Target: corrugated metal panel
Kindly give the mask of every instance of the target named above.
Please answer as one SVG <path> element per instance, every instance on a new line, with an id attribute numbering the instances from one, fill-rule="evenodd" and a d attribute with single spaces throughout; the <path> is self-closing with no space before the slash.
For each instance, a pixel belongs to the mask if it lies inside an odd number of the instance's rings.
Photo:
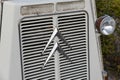
<path id="1" fill-rule="evenodd" d="M 59 29 L 62 34 L 64 37 L 68 42 L 72 48 L 73 49 L 71 49 L 67 46 L 66 45 L 61 39 L 60 44 L 61 46 L 62 44 L 62 47 L 67 55 L 71 58 L 72 62 L 72 63 L 67 60 L 62 54 L 60 57 L 60 71 L 61 79 L 64 80 L 89 80 L 88 61 L 88 29 L 87 25 L 88 23 L 87 18 L 88 20 L 86 12 L 77 12 L 75 13 L 65 14 L 61 15 L 58 17 L 58 21 Z"/>
<path id="2" fill-rule="evenodd" d="M 21 43 L 21 47 L 22 51 L 21 49 L 22 60 L 23 72 L 24 80 L 30 80 L 34 79 L 35 80 L 39 79 L 39 80 L 43 79 L 47 80 L 49 79 L 53 80 L 55 79 L 54 58 L 52 57 L 49 61 L 44 69 L 41 69 L 41 68 L 43 65 L 45 61 L 45 60 L 49 54 L 50 50 L 52 49 L 53 43 L 53 41 L 51 44 L 45 52 L 43 56 L 42 53 L 42 52 L 49 39 L 49 37 L 50 37 L 53 30 L 53 21 L 52 17 L 30 17 L 32 18 L 28 18 L 22 19 L 22 20 L 20 24 L 20 35 Z"/>

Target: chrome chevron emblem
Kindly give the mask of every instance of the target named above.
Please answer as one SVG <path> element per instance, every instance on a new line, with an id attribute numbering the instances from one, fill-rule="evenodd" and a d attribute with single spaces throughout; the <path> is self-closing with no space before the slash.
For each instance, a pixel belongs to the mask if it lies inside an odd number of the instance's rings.
<path id="1" fill-rule="evenodd" d="M 59 43 L 58 43 L 56 40 L 52 50 L 51 51 L 43 66 L 42 68 L 46 67 L 45 66 L 52 56 L 56 51 L 56 50 L 63 55 L 64 55 L 64 58 L 65 56 L 67 60 L 68 59 L 71 63 L 72 61 L 69 57 L 64 51 L 61 47 Z M 72 48 L 65 39 L 62 35 L 58 29 L 59 28 L 54 28 L 54 30 L 49 40 L 42 53 L 43 55 L 44 53 L 50 44 L 54 39 L 56 37 L 62 40 L 63 42 L 64 40 L 64 44 L 65 42 L 67 46 L 71 49 L 72 49 Z"/>

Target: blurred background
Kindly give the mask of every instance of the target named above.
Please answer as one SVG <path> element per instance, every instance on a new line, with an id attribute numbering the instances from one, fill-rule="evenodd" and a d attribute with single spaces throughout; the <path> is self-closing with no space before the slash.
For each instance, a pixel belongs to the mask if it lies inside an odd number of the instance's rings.
<path id="1" fill-rule="evenodd" d="M 108 75 L 115 78 L 114 80 L 120 80 L 120 0 L 96 0 L 97 13 L 97 17 L 104 16 L 106 14 L 111 16 L 115 19 L 117 24 L 115 32 L 111 35 L 107 36 L 103 35 L 101 35 L 101 43 L 103 58 L 104 68 L 108 73 Z"/>

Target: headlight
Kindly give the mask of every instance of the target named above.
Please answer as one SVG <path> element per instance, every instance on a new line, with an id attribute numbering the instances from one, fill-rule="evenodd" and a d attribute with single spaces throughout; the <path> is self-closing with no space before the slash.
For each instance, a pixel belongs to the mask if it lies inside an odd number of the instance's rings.
<path id="1" fill-rule="evenodd" d="M 111 17 L 107 15 L 103 16 L 97 19 L 96 23 L 96 27 L 99 32 L 105 35 L 109 35 L 113 33 L 115 29 L 116 24 L 115 20 Z"/>

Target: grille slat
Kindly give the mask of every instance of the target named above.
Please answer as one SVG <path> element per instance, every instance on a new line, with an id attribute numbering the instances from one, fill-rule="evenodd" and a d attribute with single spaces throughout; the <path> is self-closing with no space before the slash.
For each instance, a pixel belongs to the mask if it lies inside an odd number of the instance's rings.
<path id="1" fill-rule="evenodd" d="M 21 37 L 23 38 L 24 41 L 24 38 L 27 39 L 25 38 L 29 39 L 38 37 L 42 38 L 51 37 L 49 35 L 39 36 L 41 35 L 37 34 L 33 36 L 32 35 L 26 36 Z"/>
<path id="2" fill-rule="evenodd" d="M 68 69 L 73 68 L 78 66 L 81 65 L 79 66 L 84 65 L 86 65 L 85 62 L 79 62 L 79 65 L 78 64 L 78 63 L 73 64 L 69 63 L 71 64 L 62 65 L 62 61 L 61 64 L 61 70 L 65 68 L 70 68 Z M 85 60 L 84 58 L 82 61 Z M 64 61 L 65 61 L 65 60 L 64 59 Z M 67 61 L 66 60 L 66 62 L 67 62 Z M 73 62 L 74 62 L 74 61 L 73 60 Z"/>
<path id="3" fill-rule="evenodd" d="M 71 60 L 75 63 L 77 61 L 81 61 L 79 59 L 83 60 L 86 59 L 85 55 L 81 55 L 83 56 L 78 56 L 74 57 L 76 56 L 70 58 L 73 58 Z M 64 58 L 62 59 L 61 57 L 61 63 L 63 59 L 65 61 L 66 58 Z M 77 58 L 78 57 L 80 58 Z M 64 62 L 63 61 L 63 63 L 64 63 Z"/>
<path id="4" fill-rule="evenodd" d="M 24 68 L 26 73 L 30 74 L 30 72 L 34 72 L 29 69 L 34 69 L 34 71 L 38 71 L 39 72 L 40 71 L 42 71 L 41 68 L 43 65 L 44 64 L 36 64 L 28 66 L 27 66 Z M 52 68 L 54 67 L 50 65 L 54 65 L 49 63 L 48 67 L 49 65 L 49 67 L 44 68 L 49 70 L 47 71 L 49 71 L 50 68 Z M 38 70 L 38 65 L 39 67 L 39 71 Z M 36 70 L 35 68 L 36 66 Z M 26 71 L 27 69 L 27 73 Z M 52 62 L 52 61 L 51 60 L 51 62 Z M 28 72 L 28 70 L 29 70 L 29 71 Z"/>
<path id="5" fill-rule="evenodd" d="M 31 59 L 35 57 L 36 58 L 40 57 L 41 55 L 41 59 L 47 57 L 49 53 L 47 55 L 43 54 L 45 55 L 43 57 L 39 52 L 38 54 L 30 56 L 26 56 L 25 55 L 24 60 L 27 59 L 25 60 L 30 59 Z"/>
<path id="6" fill-rule="evenodd" d="M 28 66 L 31 65 L 29 66 L 40 64 L 40 65 L 44 63 L 43 62 L 41 62 L 45 60 L 40 60 L 38 61 L 31 62 L 27 63 L 29 62 L 25 63 L 24 62 L 24 66 Z M 51 62 L 48 64 L 54 64 L 52 63 L 53 61 L 52 60 L 48 62 Z M 42 63 L 39 63 L 40 62 Z"/>
<path id="7" fill-rule="evenodd" d="M 43 23 L 39 22 L 38 24 L 31 24 L 31 22 L 27 25 L 23 25 L 21 24 L 23 30 L 29 29 L 33 28 L 31 29 L 35 28 L 41 28 L 45 29 L 50 26 L 52 25 L 52 21 L 51 23 L 52 19 L 49 23 Z M 40 23 L 42 24 L 39 24 Z M 49 26 L 48 27 L 48 25 L 49 25 Z M 40 26 L 41 26 L 42 27 L 40 27 Z"/>
<path id="8" fill-rule="evenodd" d="M 85 19 L 77 19 L 71 18 L 71 20 L 67 20 L 65 21 L 63 20 L 59 21 L 59 24 L 63 24 L 62 25 L 64 24 L 71 23 L 75 24 L 73 23 L 77 22 L 82 22 L 83 20 L 83 23 Z"/>
<path id="9" fill-rule="evenodd" d="M 40 65 L 39 64 L 35 66 L 31 68 L 32 67 L 26 67 L 25 72 L 31 71 L 35 71 L 36 70 L 37 71 L 41 69 Z M 47 65 L 50 66 L 54 64 L 49 64 L 51 65 Z M 51 69 L 51 71 L 55 71 L 53 70 Z M 40 71 L 43 72 L 45 71 Z M 47 70 L 46 69 L 46 71 L 47 71 Z M 48 69 L 48 71 L 49 71 L 49 70 Z"/>
<path id="10" fill-rule="evenodd" d="M 77 73 L 79 74 L 79 71 L 82 73 L 80 74 L 88 72 L 84 69 L 82 70 L 72 71 L 71 73 L 66 72 L 68 73 L 62 73 L 65 75 L 60 77 L 63 77 L 73 75 L 71 76 L 76 75 L 78 74 L 74 74 Z"/>
<path id="11" fill-rule="evenodd" d="M 85 38 L 84 34 L 85 35 L 85 33 L 80 35 L 74 35 L 73 37 L 69 36 L 66 38 L 64 39 L 68 40 L 77 38 L 81 38 L 78 40 L 85 40 L 84 36 Z"/>
<path id="12" fill-rule="evenodd" d="M 42 57 L 41 58 L 38 54 L 38 56 L 33 56 L 35 57 L 31 56 L 33 57 L 24 58 L 24 61 L 28 61 L 27 62 L 39 59 L 46 59 L 44 58 L 48 57 L 48 52 L 47 54 L 46 52 L 47 55 L 45 55 Z"/>
<path id="13" fill-rule="evenodd" d="M 51 31 L 52 30 L 51 26 L 50 29 L 48 26 L 48 29 L 44 28 L 46 29 L 38 28 L 34 28 L 34 27 L 31 29 L 25 29 L 27 30 L 23 29 L 22 32 L 24 36 L 24 33 L 37 32 L 37 31 L 42 32 L 42 34 L 46 31 Z"/>
<path id="14" fill-rule="evenodd" d="M 58 28 L 63 29 L 76 27 L 77 29 L 80 25 L 81 27 L 79 28 L 84 29 L 85 27 L 84 28 L 85 24 L 86 23 L 82 24 L 70 25 L 61 26 Z"/>
<path id="15" fill-rule="evenodd" d="M 57 18 L 62 19 L 66 19 L 67 20 L 72 17 L 73 18 L 79 17 L 80 18 L 85 18 L 85 14 L 77 14 L 73 13 L 72 15 L 66 15 L 60 16 Z M 58 19 L 58 21 L 59 21 L 59 20 Z"/>
<path id="16" fill-rule="evenodd" d="M 49 75 L 45 77 L 38 75 L 37 76 L 33 76 L 33 77 L 26 78 L 26 80 L 55 80 L 54 75 Z M 51 72 L 51 74 L 52 74 L 52 73 Z"/>
<path id="17" fill-rule="evenodd" d="M 71 52 L 73 51 L 69 51 L 67 52 L 66 50 L 66 54 L 67 54 L 70 56 L 78 56 L 76 54 L 80 53 L 79 54 L 79 56 L 86 55 L 82 53 L 85 53 L 84 49 L 85 50 L 84 48 L 82 52 L 82 49 L 81 51 L 79 50 L 75 51 Z M 68 54 L 69 52 L 71 54 Z"/>
<path id="18" fill-rule="evenodd" d="M 34 32 L 33 30 L 33 32 L 25 33 L 21 34 L 25 36 L 26 35 L 33 35 L 34 37 L 34 34 L 45 35 L 47 35 L 51 33 L 52 32 L 43 32 L 45 33 L 38 31 Z"/>
<path id="19" fill-rule="evenodd" d="M 79 35 L 84 35 L 86 34 L 85 31 L 81 31 L 81 34 L 79 34 L 79 30 L 78 32 L 69 31 L 71 32 L 65 32 L 62 34 L 66 36 L 63 37 L 67 37 L 76 36 L 76 35 L 80 37 Z M 72 34 L 71 35 L 71 33 L 72 33 Z"/>
<path id="20" fill-rule="evenodd" d="M 25 57 L 34 56 L 32 55 L 41 54 L 42 53 L 42 49 L 41 51 L 39 50 L 34 50 L 36 51 L 25 53 L 24 51 L 23 56 Z M 50 49 L 46 50 L 48 51 L 45 51 L 44 55 L 48 54 Z"/>
<path id="21" fill-rule="evenodd" d="M 60 27 L 63 26 L 67 26 L 79 24 L 83 24 L 81 25 L 85 24 L 84 20 L 83 22 L 74 22 L 61 24 L 59 25 Z"/>
<path id="22" fill-rule="evenodd" d="M 70 77 L 62 76 L 63 78 L 63 80 L 70 79 L 71 80 L 75 80 L 77 79 L 80 80 L 78 79 L 85 80 L 83 79 L 87 80 L 88 80 L 88 79 L 86 75 L 88 74 L 86 73 L 79 73 L 77 74 L 73 74 L 68 76 Z"/>
<path id="23" fill-rule="evenodd" d="M 28 39 L 24 40 L 23 39 L 23 44 L 26 44 L 29 43 L 27 44 L 36 42 L 41 41 L 46 41 L 47 43 L 48 39 L 49 38 L 40 39 L 42 38 L 32 38 L 34 39 L 30 39 L 26 40 Z"/>
<path id="24" fill-rule="evenodd" d="M 62 24 L 75 21 L 84 21 L 86 19 L 84 18 L 79 19 L 77 18 L 72 18 L 74 19 L 70 19 L 64 20 L 63 19 L 61 20 L 60 18 L 59 23 L 60 24 Z"/>
<path id="25" fill-rule="evenodd" d="M 45 69 L 48 69 L 43 71 L 40 69 L 42 68 L 37 66 L 36 68 L 33 68 L 25 70 L 25 74 L 28 75 L 36 74 L 41 72 L 41 74 L 46 73 L 45 71 L 51 71 L 52 70 L 53 73 L 55 71 L 51 69 L 49 69 L 54 67 L 50 66 L 51 67 Z M 48 64 L 48 66 L 49 66 L 49 65 Z M 38 73 L 35 73 L 36 72 Z"/>
<path id="26" fill-rule="evenodd" d="M 26 46 L 26 47 L 23 47 L 24 49 L 23 50 L 25 52 L 25 51 L 30 51 L 38 48 L 39 50 L 43 50 L 44 48 L 43 48 L 45 45 L 42 45 L 40 44 L 41 46 L 38 45 L 33 45 L 33 46 Z M 53 47 L 51 45 L 49 48 Z M 50 50 L 50 49 L 48 49 L 46 51 Z M 33 47 L 33 46 L 35 46 Z M 41 47 L 42 47 L 42 48 Z M 41 48 L 41 49 L 40 49 Z"/>
<path id="27" fill-rule="evenodd" d="M 79 28 L 81 27 L 75 28 L 77 27 L 71 27 L 73 28 L 68 29 L 70 28 L 64 28 L 64 30 L 59 30 L 62 31 L 69 31 L 71 29 L 76 30 L 80 30 L 78 31 L 82 30 L 81 31 L 86 29 L 84 28 Z"/>
<path id="28" fill-rule="evenodd" d="M 24 42 L 22 43 L 31 42 L 37 40 L 42 41 L 46 41 L 50 38 L 45 38 L 35 37 L 33 38 L 25 39 L 21 40 Z"/>
<path id="29" fill-rule="evenodd" d="M 36 17 L 31 17 L 29 18 L 25 18 L 21 21 L 21 25 L 22 23 L 26 23 L 27 22 L 28 23 L 36 21 L 41 21 L 52 20 L 52 17 L 42 17 L 44 18 L 40 17 L 42 18 Z"/>
<path id="30" fill-rule="evenodd" d="M 24 22 L 21 24 L 22 26 L 27 25 L 35 24 L 44 23 L 49 23 L 50 22 L 51 24 L 52 19 L 46 19 L 48 20 L 42 19 L 44 20 L 37 19 L 36 20 L 30 21 L 30 20 L 26 22 Z"/>
<path id="31" fill-rule="evenodd" d="M 81 69 L 83 70 L 79 69 L 77 70 L 71 71 L 71 73 L 66 72 L 60 73 L 65 75 L 64 76 L 70 75 L 74 74 L 78 72 L 78 74 L 80 70 L 82 72 L 80 73 L 85 72 L 86 72 L 86 69 Z"/>
<path id="32" fill-rule="evenodd" d="M 72 63 L 67 60 L 63 59 L 61 59 L 61 64 L 62 62 L 61 66 L 64 67 L 60 69 L 62 69 L 68 65 L 69 63 L 69 67 L 70 65 L 71 67 L 78 64 L 78 60 L 80 65 L 81 62 L 81 64 L 85 62 L 86 62 L 86 58 L 80 60 L 79 59 L 75 59 L 71 61 L 75 63 L 73 64 L 75 65 L 71 65 L 71 64 Z"/>

